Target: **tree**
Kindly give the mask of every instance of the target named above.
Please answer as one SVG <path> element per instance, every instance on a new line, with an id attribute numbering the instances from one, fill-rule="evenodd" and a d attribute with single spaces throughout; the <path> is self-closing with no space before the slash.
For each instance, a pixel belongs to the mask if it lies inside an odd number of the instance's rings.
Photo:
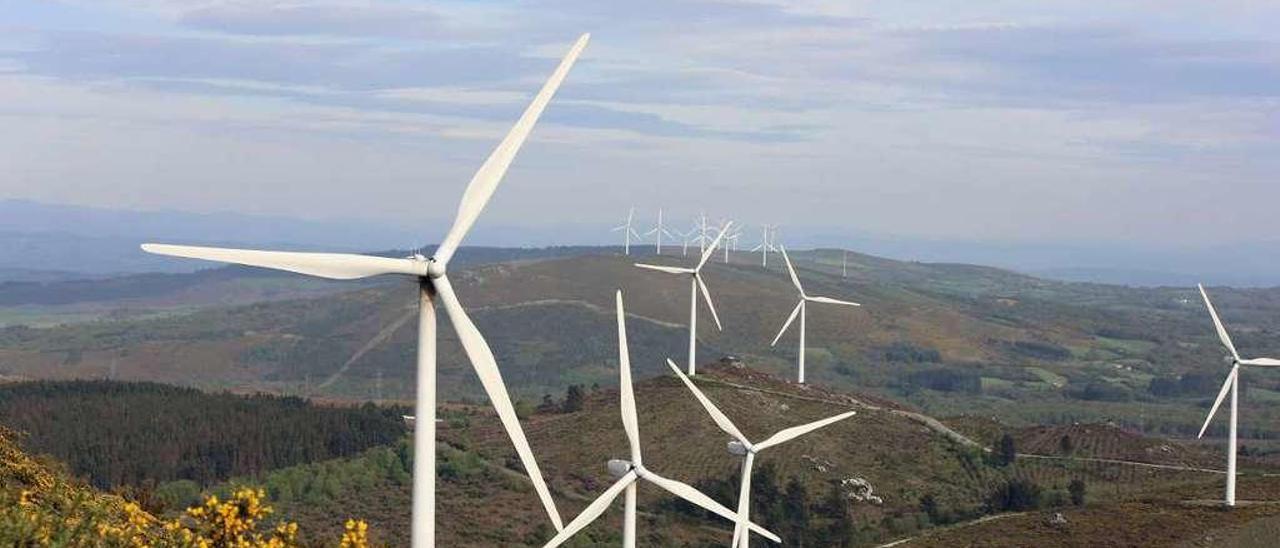
<path id="1" fill-rule="evenodd" d="M 561 410 L 566 413 L 570 413 L 580 411 L 583 407 L 585 396 L 583 386 L 575 384 L 569 386 L 567 390 L 565 399 Z"/>
<path id="2" fill-rule="evenodd" d="M 1005 433 L 1000 438 L 993 456 L 996 465 L 1001 466 L 1008 466 L 1014 463 L 1016 459 L 1016 446 L 1013 437 L 1009 434 Z"/>
<path id="3" fill-rule="evenodd" d="M 937 524 L 941 523 L 938 504 L 935 497 L 932 493 L 929 493 L 920 498 L 920 508 L 929 518 L 932 523 Z"/>
<path id="4" fill-rule="evenodd" d="M 1064 434 L 1059 441 L 1059 450 L 1062 455 L 1071 455 L 1074 451 L 1074 443 L 1069 434 Z"/>
<path id="5" fill-rule="evenodd" d="M 1068 490 L 1072 504 L 1076 506 L 1082 506 L 1085 504 L 1086 492 L 1086 484 L 1082 479 L 1076 478 L 1069 483 Z"/>
<path id="6" fill-rule="evenodd" d="M 805 539 L 809 530 L 809 524 L 808 493 L 803 483 L 793 475 L 788 482 L 784 491 L 782 513 L 786 526 L 790 532 L 788 536 L 791 546 L 805 547 Z"/>
<path id="7" fill-rule="evenodd" d="M 846 547 L 851 545 L 853 540 L 854 524 L 848 513 L 848 501 L 839 485 L 833 483 L 828 491 L 823 502 L 820 506 L 825 514 L 830 520 L 828 527 L 823 530 L 818 544 L 825 546 L 833 546 Z"/>
<path id="8" fill-rule="evenodd" d="M 1033 509 L 1039 506 L 1041 494 L 1041 488 L 1032 481 L 1025 479 L 1014 479 L 1008 481 L 995 490 L 990 497 L 988 503 L 993 511 L 1023 511 Z"/>

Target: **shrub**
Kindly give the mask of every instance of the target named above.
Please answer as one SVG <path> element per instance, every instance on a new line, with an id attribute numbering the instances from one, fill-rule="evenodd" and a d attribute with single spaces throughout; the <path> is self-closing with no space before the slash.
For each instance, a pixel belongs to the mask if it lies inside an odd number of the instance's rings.
<path id="1" fill-rule="evenodd" d="M 941 361 L 941 356 L 939 351 L 935 349 L 920 346 L 907 342 L 895 342 L 884 348 L 883 352 L 883 356 L 886 361 L 902 363 L 918 363 L 922 362 L 935 363 Z"/>
<path id="2" fill-rule="evenodd" d="M 1016 459 L 1016 444 L 1011 434 L 1005 433 L 999 439 L 992 453 L 992 459 L 994 464 L 1002 467 L 1010 465 L 1014 463 Z"/>
<path id="3" fill-rule="evenodd" d="M 1092 381 L 1087 384 L 1083 390 L 1073 392 L 1072 395 L 1079 399 L 1090 401 L 1123 402 L 1132 400 L 1132 393 L 1125 387 L 1105 381 Z"/>
<path id="4" fill-rule="evenodd" d="M 1007 481 L 995 490 L 989 498 L 988 504 L 993 511 L 1022 511 L 1029 510 L 1039 507 L 1041 495 L 1041 488 L 1031 480 L 1015 478 Z"/>
<path id="5" fill-rule="evenodd" d="M 951 369 L 929 369 L 912 373 L 907 378 L 908 384 L 916 387 L 948 392 L 959 392 L 976 394 L 981 392 L 981 378 L 975 374 Z"/>
<path id="6" fill-rule="evenodd" d="M 1068 487 L 1071 503 L 1076 506 L 1082 506 L 1085 504 L 1086 494 L 1086 484 L 1082 479 L 1076 478 L 1071 481 Z"/>

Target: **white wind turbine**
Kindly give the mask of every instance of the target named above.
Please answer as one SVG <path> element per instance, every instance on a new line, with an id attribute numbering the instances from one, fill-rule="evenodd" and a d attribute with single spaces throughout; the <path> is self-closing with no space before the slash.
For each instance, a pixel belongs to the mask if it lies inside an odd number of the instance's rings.
<path id="1" fill-rule="evenodd" d="M 629 211 L 625 224 L 612 228 L 611 232 L 622 231 L 624 235 L 624 255 L 629 255 L 629 250 L 632 237 L 641 238 L 640 234 L 632 227 L 634 217 L 635 209 L 633 206 Z"/>
<path id="2" fill-rule="evenodd" d="M 769 538 L 775 542 L 782 542 L 775 534 L 753 523 L 743 521 L 738 515 L 688 484 L 663 477 L 649 470 L 643 465 L 638 428 L 638 418 L 631 376 L 622 294 L 620 290 L 616 294 L 616 309 L 619 349 L 620 383 L 619 387 L 621 418 L 630 449 L 630 460 L 612 459 L 607 462 L 608 470 L 617 480 L 543 547 L 550 548 L 561 545 L 604 513 L 612 502 L 625 491 L 623 542 L 624 548 L 634 548 L 636 540 L 636 497 L 637 483 L 642 480 L 649 482 L 685 500 Z"/>
<path id="3" fill-rule="evenodd" d="M 799 334 L 798 369 L 798 383 L 805 383 L 806 317 L 807 302 L 814 302 L 836 304 L 851 306 L 862 306 L 858 303 L 839 300 L 827 297 L 820 297 L 810 296 L 805 293 L 802 286 L 785 250 L 785 246 L 779 246 L 791 279 L 799 294 L 799 301 L 773 341 L 770 346 L 774 346 L 799 314 L 800 319 Z"/>
<path id="4" fill-rule="evenodd" d="M 741 231 L 740 227 L 735 227 L 733 231 L 727 236 L 726 241 L 723 245 L 725 254 L 724 257 L 724 261 L 726 264 L 730 262 L 730 252 L 736 253 L 738 241 L 741 235 Z"/>
<path id="5" fill-rule="evenodd" d="M 760 243 L 748 252 L 760 251 L 762 256 L 762 267 L 767 268 L 767 258 L 770 251 L 776 252 L 777 248 L 774 245 L 773 237 L 775 237 L 776 225 L 769 225 L 765 224 L 760 226 L 762 227 L 762 233 Z"/>
<path id="6" fill-rule="evenodd" d="M 709 232 L 711 229 L 708 224 L 705 212 L 701 212 L 695 221 L 695 225 L 691 232 L 698 235 L 692 241 L 698 242 L 700 253 L 705 252 L 707 243 L 710 239 Z"/>
<path id="7" fill-rule="evenodd" d="M 680 234 L 683 240 L 682 249 L 682 256 L 687 256 L 688 247 L 691 242 L 697 240 L 692 236 L 698 232 L 698 227 L 694 226 L 688 231 Z"/>
<path id="8" fill-rule="evenodd" d="M 663 220 L 663 210 L 659 208 L 657 225 L 652 229 L 643 234 L 644 236 L 655 235 L 656 241 L 656 254 L 662 254 L 662 239 L 664 234 L 669 237 L 674 238 L 671 232 L 664 227 Z"/>
<path id="9" fill-rule="evenodd" d="M 722 330 L 722 326 L 711 299 L 709 292 L 700 274 L 701 269 L 707 262 L 732 224 L 731 222 L 721 229 L 719 234 L 711 244 L 704 249 L 699 262 L 695 268 L 674 267 L 636 263 L 636 266 L 673 274 L 685 274 L 690 275 L 690 306 L 688 368 L 690 375 L 696 375 L 696 333 L 698 301 L 698 294 L 700 290 L 716 324 L 718 329 Z"/>
<path id="10" fill-rule="evenodd" d="M 737 516 L 737 522 L 731 547 L 744 548 L 749 547 L 749 531 L 744 531 L 742 527 L 749 522 L 751 476 L 755 455 L 762 450 L 785 442 L 857 414 L 851 411 L 803 425 L 788 428 L 780 431 L 760 442 L 753 444 L 741 432 L 710 400 L 674 363 L 668 360 L 668 365 L 691 391 L 721 430 L 733 438 L 728 444 L 728 449 L 731 454 L 744 457 L 741 472 L 741 480 Z"/>
<path id="11" fill-rule="evenodd" d="M 415 547 L 434 546 L 435 502 L 436 369 L 436 327 L 435 300 L 438 296 L 457 333 L 460 342 L 516 450 L 552 523 L 559 531 L 563 525 L 519 422 L 491 350 L 459 301 L 446 274 L 449 261 L 493 194 L 531 130 L 589 40 L 589 34 L 584 34 L 577 40 L 513 127 L 474 175 L 464 193 L 453 225 L 430 259 L 417 254 L 407 258 L 393 258 L 337 253 L 304 253 L 150 244 L 141 247 L 151 253 L 232 263 L 287 271 L 331 279 L 348 280 L 387 274 L 407 275 L 416 278 L 419 284 L 419 311 L 417 373 L 414 431 L 414 474 L 412 516 L 412 542 Z"/>
<path id="12" fill-rule="evenodd" d="M 1268 358 L 1241 359 L 1216 311 L 1210 301 L 1202 285 L 1197 285 L 1210 314 L 1221 342 L 1230 353 L 1231 369 L 1197 437 L 1202 437 L 1228 391 L 1231 393 L 1231 401 L 1229 421 L 1229 437 L 1227 459 L 1227 479 L 1225 497 L 1225 505 L 1235 506 L 1235 491 L 1237 448 L 1238 402 L 1239 388 L 1239 369 L 1241 365 L 1275 367 L 1280 365 L 1280 360 Z"/>

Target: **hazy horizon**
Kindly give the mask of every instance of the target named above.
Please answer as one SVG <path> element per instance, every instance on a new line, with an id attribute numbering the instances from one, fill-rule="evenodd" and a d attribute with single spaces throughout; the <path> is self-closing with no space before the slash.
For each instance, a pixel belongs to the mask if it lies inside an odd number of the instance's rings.
<path id="1" fill-rule="evenodd" d="M 211 266 L 205 263 L 170 259 L 138 252 L 137 244 L 147 241 L 366 252 L 434 245 L 447 228 L 448 221 L 424 219 L 420 226 L 384 224 L 358 219 L 308 219 L 223 212 L 197 214 L 175 210 L 140 210 L 93 208 L 19 200 L 0 200 L 0 233 L 9 243 L 0 242 L 0 269 L 63 270 L 101 274 L 149 271 L 190 271 Z M 905 261 L 961 263 L 997 267 L 1056 279 L 1137 285 L 1192 285 L 1197 282 L 1242 286 L 1280 286 L 1280 242 L 1263 240 L 1220 245 L 1154 246 L 1128 242 L 1079 241 L 1033 242 L 923 238 L 866 232 L 844 227 L 783 225 L 776 241 L 795 249 L 838 248 Z M 605 223 L 561 223 L 542 227 L 496 222 L 478 224 L 465 246 L 495 247 L 621 246 L 622 238 Z M 759 240 L 759 224 L 746 223 L 741 233 L 739 250 L 750 250 Z M 653 226 L 657 211 L 637 211 L 636 225 L 642 233 Z M 693 220 L 665 216 L 665 222 L 676 228 L 690 228 Z M 651 236 L 632 245 L 653 247 Z M 665 240 L 663 245 L 678 248 L 681 241 Z"/>

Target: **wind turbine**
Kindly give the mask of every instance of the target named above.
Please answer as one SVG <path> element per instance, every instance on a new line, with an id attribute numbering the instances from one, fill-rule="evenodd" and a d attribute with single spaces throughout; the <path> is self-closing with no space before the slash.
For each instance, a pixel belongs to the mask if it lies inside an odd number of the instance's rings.
<path id="1" fill-rule="evenodd" d="M 698 227 L 694 226 L 688 231 L 680 234 L 683 240 L 682 249 L 682 256 L 687 256 L 688 247 L 691 241 L 697 241 L 693 236 L 698 231 Z"/>
<path id="2" fill-rule="evenodd" d="M 775 346 L 779 339 L 799 314 L 800 319 L 799 330 L 798 371 L 798 383 L 805 383 L 806 318 L 807 302 L 815 302 L 855 306 L 862 306 L 858 303 L 839 300 L 827 297 L 810 296 L 805 293 L 794 269 L 785 250 L 785 246 L 779 247 L 783 256 L 791 279 L 799 294 L 799 301 L 773 341 L 770 346 Z"/>
<path id="3" fill-rule="evenodd" d="M 777 250 L 773 243 L 772 236 L 774 235 L 773 231 L 777 227 L 774 225 L 769 225 L 765 224 L 761 225 L 762 233 L 760 243 L 748 252 L 760 251 L 762 256 L 762 267 L 767 269 L 767 260 L 768 252 Z"/>
<path id="4" fill-rule="evenodd" d="M 1241 359 L 1216 311 L 1210 301 L 1202 285 L 1197 285 L 1210 314 L 1221 342 L 1230 353 L 1228 357 L 1233 364 L 1197 438 L 1202 437 L 1228 391 L 1231 393 L 1231 401 L 1229 423 L 1229 436 L 1227 460 L 1227 478 L 1225 500 L 1226 506 L 1235 506 L 1235 491 L 1237 448 L 1238 402 L 1239 386 L 1239 369 L 1241 365 L 1272 367 L 1280 366 L 1280 360 L 1268 358 Z"/>
<path id="5" fill-rule="evenodd" d="M 616 311 L 619 347 L 620 383 L 619 387 L 621 416 L 624 430 L 630 446 L 630 460 L 612 459 L 607 462 L 609 473 L 618 479 L 543 547 L 550 548 L 560 545 L 598 518 L 621 493 L 625 492 L 623 548 L 634 548 L 636 540 L 635 526 L 636 520 L 636 497 L 637 483 L 642 480 L 649 482 L 685 500 L 769 538 L 775 542 L 781 542 L 780 538 L 771 532 L 753 523 L 747 522 L 730 510 L 688 484 L 663 477 L 649 470 L 643 465 L 638 428 L 638 418 L 631 377 L 629 355 L 625 326 L 625 315 L 621 291 L 616 292 Z"/>
<path id="6" fill-rule="evenodd" d="M 707 243 L 710 239 L 708 233 L 710 229 L 707 221 L 705 212 L 701 212 L 695 222 L 695 224 L 691 232 L 698 235 L 692 241 L 699 242 L 699 253 L 705 252 Z"/>
<path id="7" fill-rule="evenodd" d="M 744 457 L 741 472 L 742 477 L 738 502 L 737 522 L 731 547 L 747 548 L 749 544 L 749 531 L 743 531 L 749 519 L 751 476 L 755 455 L 762 450 L 785 442 L 857 414 L 851 411 L 807 424 L 784 429 L 758 443 L 751 443 L 722 411 L 718 409 L 710 400 L 672 361 L 668 359 L 668 365 L 691 391 L 711 417 L 722 430 L 733 438 L 728 444 L 728 449 L 731 454 Z"/>
<path id="8" fill-rule="evenodd" d="M 636 266 L 673 274 L 690 274 L 690 306 L 688 368 L 690 375 L 696 375 L 696 330 L 698 302 L 698 294 L 700 290 L 716 324 L 718 329 L 722 330 L 722 326 L 713 304 L 708 290 L 699 272 L 714 252 L 717 246 L 733 223 L 730 222 L 724 226 L 710 246 L 704 249 L 699 262 L 695 268 L 688 268 L 664 266 L 636 263 Z"/>
<path id="9" fill-rule="evenodd" d="M 663 213 L 662 209 L 659 209 L 658 214 L 658 221 L 656 226 L 652 229 L 643 235 L 646 236 L 652 234 L 656 235 L 656 254 L 662 254 L 662 238 L 664 234 L 670 237 L 675 237 L 663 226 Z"/>
<path id="10" fill-rule="evenodd" d="M 728 233 L 722 246 L 724 254 L 723 262 L 727 264 L 730 262 L 730 252 L 732 247 L 735 252 L 736 250 L 736 244 L 737 240 L 740 235 L 739 231 L 736 226 L 734 230 L 725 229 Z"/>
<path id="11" fill-rule="evenodd" d="M 612 228 L 611 231 L 623 231 L 624 237 L 624 255 L 629 255 L 629 249 L 632 236 L 634 236 L 638 239 L 640 238 L 640 234 L 632 228 L 635 210 L 633 206 L 629 211 L 626 223 L 617 227 Z"/>
<path id="12" fill-rule="evenodd" d="M 564 527 L 519 422 L 490 347 L 466 313 L 447 277 L 447 265 L 498 186 L 524 141 L 589 40 L 589 34 L 583 34 L 575 43 L 510 131 L 476 172 L 465 190 L 453 225 L 430 259 L 416 253 L 408 258 L 393 258 L 333 253 L 305 253 L 150 244 L 143 244 L 142 249 L 150 253 L 231 263 L 281 270 L 325 278 L 344 280 L 391 274 L 410 276 L 418 280 L 419 312 L 416 396 L 414 430 L 414 474 L 412 516 L 412 543 L 414 547 L 434 546 L 435 494 L 436 373 L 436 328 L 435 299 L 439 298 L 457 333 L 460 342 L 516 450 L 550 519 L 558 531 Z"/>
<path id="13" fill-rule="evenodd" d="M 848 255 L 848 251 L 844 249 L 843 253 L 842 266 L 842 278 L 847 278 Z"/>

